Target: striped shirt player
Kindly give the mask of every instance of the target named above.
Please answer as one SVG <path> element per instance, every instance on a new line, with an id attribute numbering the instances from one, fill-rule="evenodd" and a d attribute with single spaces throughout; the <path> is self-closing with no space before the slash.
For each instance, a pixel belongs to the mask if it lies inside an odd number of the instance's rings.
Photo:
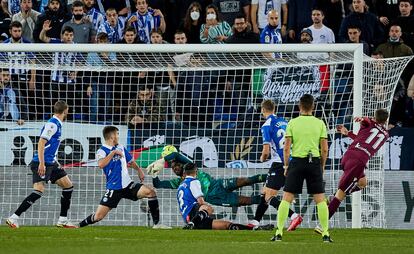
<path id="1" fill-rule="evenodd" d="M 80 60 L 82 56 L 78 53 L 72 52 L 56 52 L 54 55 L 54 64 L 55 68 L 52 72 L 52 81 L 59 83 L 73 84 L 76 80 L 74 75 L 72 75 L 73 71 L 62 70 L 58 70 L 59 66 L 74 67 L 75 67 L 76 62 Z M 49 42 L 50 43 L 63 43 L 61 39 L 51 38 Z"/>
<path id="2" fill-rule="evenodd" d="M 180 212 L 185 223 L 190 223 L 191 219 L 190 213 L 194 213 L 193 208 L 197 208 L 198 211 L 198 204 L 197 199 L 204 196 L 201 190 L 201 185 L 200 181 L 195 178 L 191 176 L 187 176 L 178 188 L 177 193 L 177 199 Z"/>
<path id="3" fill-rule="evenodd" d="M 99 28 L 97 34 L 102 33 L 106 33 L 108 36 L 109 41 L 112 43 L 117 43 L 123 39 L 123 35 L 125 27 L 125 18 L 121 17 L 118 17 L 118 20 L 115 26 L 116 27 L 112 27 L 108 21 L 103 22 Z"/>
<path id="4" fill-rule="evenodd" d="M 86 13 L 86 17 L 88 17 L 88 18 L 93 25 L 94 30 L 97 32 L 100 27 L 105 21 L 105 19 L 104 15 L 97 10 L 98 9 L 92 8 Z"/>
<path id="5" fill-rule="evenodd" d="M 19 227 L 18 222 L 19 216 L 28 209 L 37 200 L 41 198 L 43 194 L 45 186 L 44 183 L 47 182 L 55 183 L 63 190 L 60 199 L 61 207 L 60 216 L 57 225 L 59 227 L 70 228 L 77 227 L 77 226 L 68 221 L 67 215 L 70 205 L 73 188 L 72 183 L 64 170 L 60 166 L 57 161 L 57 157 L 62 135 L 62 125 L 68 113 L 68 105 L 63 101 L 59 101 L 54 104 L 54 114 L 52 118 L 48 120 L 44 126 L 42 127 L 38 144 L 38 151 L 36 151 L 30 164 L 32 173 L 33 187 L 33 192 L 26 197 L 13 215 L 8 218 L 6 222 L 10 227 L 14 228 Z"/>
<path id="6" fill-rule="evenodd" d="M 263 30 L 260 35 L 260 43 L 267 44 L 282 44 L 281 30 L 279 28 L 275 27 L 272 27 L 269 23 Z M 279 53 L 272 53 L 272 57 L 275 58 L 281 58 L 283 54 Z"/>
<path id="7" fill-rule="evenodd" d="M 287 121 L 283 118 L 277 117 L 274 113 L 267 118 L 266 122 L 262 125 L 261 130 L 262 135 L 263 139 L 263 144 L 270 145 L 271 151 L 271 156 L 274 161 L 278 163 L 282 163 L 283 157 L 283 148 L 285 137 L 284 139 L 287 125 Z"/>
<path id="8" fill-rule="evenodd" d="M 159 28 L 161 24 L 161 20 L 160 16 L 154 16 L 154 10 L 150 9 L 149 9 L 146 14 L 142 15 L 140 13 L 136 12 L 129 16 L 127 20 L 134 16 L 136 17 L 136 21 L 132 22 L 131 26 L 135 28 L 139 37 L 141 41 L 145 43 L 150 44 L 150 33 L 152 29 L 154 29 Z"/>
<path id="9" fill-rule="evenodd" d="M 98 166 L 102 169 L 106 179 L 106 191 L 100 202 L 98 208 L 95 213 L 90 215 L 78 224 L 82 227 L 95 223 L 103 219 L 108 214 L 111 209 L 116 208 L 119 203 L 122 199 L 128 199 L 134 201 L 143 198 L 148 198 L 148 205 L 154 224 L 154 228 L 165 228 L 167 227 L 159 223 L 159 206 L 155 191 L 151 188 L 141 183 L 134 183 L 131 178 L 128 171 L 128 165 L 137 171 L 141 182 L 144 180 L 144 174 L 141 168 L 140 168 L 126 148 L 118 143 L 119 137 L 119 131 L 117 127 L 113 126 L 106 126 L 103 130 L 103 134 L 105 142 L 96 153 L 96 157 L 98 162 Z"/>

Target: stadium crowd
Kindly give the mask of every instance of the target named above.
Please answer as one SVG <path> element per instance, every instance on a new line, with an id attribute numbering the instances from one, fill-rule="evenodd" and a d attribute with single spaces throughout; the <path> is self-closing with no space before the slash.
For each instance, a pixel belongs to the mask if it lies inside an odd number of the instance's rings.
<path id="1" fill-rule="evenodd" d="M 196 2 L 191 1 L 133 0 L 1 0 L 0 19 L 0 40 L 4 43 L 124 43 L 168 44 L 200 43 L 207 44 L 241 43 L 364 43 L 364 54 L 378 58 L 387 58 L 412 55 L 414 47 L 414 21 L 412 0 L 203 0 Z M 237 71 L 194 71 L 178 72 L 168 71 L 139 72 L 120 75 L 111 71 L 82 73 L 58 70 L 42 71 L 9 68 L 0 70 L 0 119 L 13 120 L 20 124 L 27 120 L 40 120 L 51 109 L 43 105 L 53 105 L 52 100 L 65 99 L 69 105 L 87 105 L 80 109 L 73 108 L 72 120 L 98 121 L 128 124 L 132 129 L 147 123 L 162 122 L 172 120 L 205 125 L 220 119 L 236 120 L 239 114 L 248 112 L 247 101 L 251 74 L 249 70 Z M 404 72 L 394 95 L 390 121 L 391 126 L 414 127 L 414 69 L 411 63 Z M 116 64 L 117 56 L 113 53 L 89 53 L 86 62 L 92 66 Z M 79 57 L 76 53 L 60 52 L 55 54 L 55 61 L 60 64 L 74 62 Z M 27 63 L 35 60 L 34 54 L 25 54 L 24 59 Z M 176 98 L 171 98 L 170 89 L 176 90 Z M 194 60 L 193 65 L 202 64 Z M 13 59 L 10 52 L 7 59 Z M 171 100 L 175 103 L 172 111 Z"/>

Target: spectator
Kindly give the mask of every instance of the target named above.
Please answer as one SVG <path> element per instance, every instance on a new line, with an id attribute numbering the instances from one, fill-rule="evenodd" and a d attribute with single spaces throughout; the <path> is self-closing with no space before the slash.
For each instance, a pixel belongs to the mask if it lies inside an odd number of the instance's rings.
<path id="1" fill-rule="evenodd" d="M 413 9 L 412 0 L 400 0 L 399 5 L 400 16 L 397 17 L 392 23 L 392 25 L 398 25 L 401 27 L 402 31 L 402 35 L 401 37 L 405 44 L 407 44 L 410 48 L 414 50 L 414 15 L 410 15 Z"/>
<path id="2" fill-rule="evenodd" d="M 207 44 L 223 44 L 232 33 L 230 25 L 225 21 L 220 18 L 219 13 L 217 7 L 213 5 L 206 6 L 206 23 L 201 26 L 200 33 L 200 42 Z"/>
<path id="3" fill-rule="evenodd" d="M 297 42 L 300 38 L 297 37 L 297 34 L 299 34 L 303 28 L 308 27 L 312 24 L 311 15 L 313 7 L 316 5 L 316 0 L 289 0 L 288 3 L 289 8 L 288 17 L 288 39 L 292 42 Z"/>
<path id="4" fill-rule="evenodd" d="M 136 32 L 135 28 L 131 27 L 127 27 L 125 30 L 123 38 L 119 43 L 126 44 L 137 44 L 142 43 L 139 39 Z"/>
<path id="5" fill-rule="evenodd" d="M 151 45 L 152 44 L 167 44 L 169 43 L 164 40 L 163 41 L 163 37 L 161 29 L 153 29 L 150 34 Z"/>
<path id="6" fill-rule="evenodd" d="M 382 44 L 378 46 L 377 51 L 381 51 L 383 54 L 384 58 L 399 57 L 412 55 L 413 53 L 412 49 L 401 41 L 401 36 L 402 34 L 400 26 L 394 25 L 390 27 L 389 34 L 389 38 L 387 42 Z"/>
<path id="7" fill-rule="evenodd" d="M 126 122 L 131 129 L 135 129 L 141 127 L 146 124 L 158 123 L 165 120 L 164 108 L 159 105 L 158 99 L 155 95 L 154 91 L 150 88 L 146 86 L 140 86 L 140 89 L 137 94 L 136 98 L 130 101 L 126 118 Z"/>
<path id="8" fill-rule="evenodd" d="M 33 96 L 33 90 L 35 89 L 36 79 L 36 70 L 34 69 L 30 70 L 26 68 L 10 68 L 9 70 L 11 73 L 11 79 L 13 83 L 17 88 L 16 90 L 22 106 L 21 112 L 35 112 L 35 109 L 33 107 L 35 104 L 33 100 L 35 96 Z M 31 52 L 10 52 L 6 53 L 0 53 L 1 58 L 6 58 L 10 64 L 19 64 L 25 66 L 29 65 L 34 63 L 35 59 L 35 55 Z M 22 35 L 22 24 L 17 21 L 13 21 L 10 25 L 10 38 L 2 42 L 8 44 L 13 43 L 32 43 L 26 39 Z M 33 105 L 29 108 L 28 107 L 29 105 Z"/>
<path id="9" fill-rule="evenodd" d="M 33 3 L 35 7 L 33 8 L 43 14 L 47 9 L 50 0 L 40 0 L 33 2 Z M 74 0 L 60 0 L 60 8 L 62 12 L 69 15 L 70 13 L 71 7 Z"/>
<path id="10" fill-rule="evenodd" d="M 120 16 L 126 17 L 130 15 L 131 13 L 131 1 L 133 0 L 97 0 L 95 3 L 95 9 L 99 9 L 100 13 L 106 13 L 107 10 L 112 8 L 116 10 L 117 14 Z"/>
<path id="11" fill-rule="evenodd" d="M 253 32 L 260 34 L 267 24 L 267 17 L 268 13 L 272 10 L 276 10 L 278 14 L 282 14 L 282 22 L 278 24 L 278 28 L 281 29 L 282 37 L 286 36 L 286 32 L 288 21 L 288 7 L 287 0 L 253 0 L 251 6 L 251 20 Z"/>
<path id="12" fill-rule="evenodd" d="M 230 24 L 230 26 L 233 26 L 234 19 L 238 16 L 242 15 L 247 19 L 247 23 L 250 19 L 250 1 L 248 0 L 213 0 L 213 4 L 218 7 L 218 11 L 222 16 L 223 20 Z"/>
<path id="13" fill-rule="evenodd" d="M 343 0 L 317 0 L 316 7 L 322 11 L 323 11 L 325 17 L 324 18 L 324 24 L 327 24 L 333 31 L 336 38 L 337 38 L 339 30 L 342 20 L 344 17 L 344 9 Z"/>
<path id="14" fill-rule="evenodd" d="M 281 34 L 280 29 L 278 29 L 279 18 L 279 14 L 274 10 L 272 10 L 268 12 L 268 23 L 266 26 L 263 30 L 260 36 L 260 43 L 269 44 L 281 44 L 282 42 Z M 279 53 L 273 53 L 268 57 L 277 58 L 281 58 L 282 55 Z"/>
<path id="15" fill-rule="evenodd" d="M 0 0 L 2 1 L 2 5 L 5 10 L 11 17 L 19 12 L 20 12 L 20 0 Z"/>
<path id="16" fill-rule="evenodd" d="M 12 19 L 14 21 L 19 21 L 22 25 L 22 36 L 32 42 L 34 41 L 33 34 L 34 29 L 39 15 L 40 15 L 40 13 L 32 9 L 33 3 L 32 5 L 32 0 L 21 0 L 21 11 L 13 16 Z"/>
<path id="17" fill-rule="evenodd" d="M 174 35 L 174 43 L 177 44 L 187 44 L 187 37 L 185 33 L 185 32 L 179 30 L 178 29 Z"/>
<path id="18" fill-rule="evenodd" d="M 0 35 L 3 42 L 5 40 L 10 36 L 9 31 L 9 27 L 11 22 L 11 18 L 7 11 L 7 10 L 4 9 L 3 4 L 1 9 L 0 7 Z"/>
<path id="19" fill-rule="evenodd" d="M 399 0 L 376 0 L 375 3 L 375 8 L 377 12 L 377 16 L 379 17 L 379 20 L 383 26 L 384 30 L 390 27 L 390 22 L 396 18 L 399 14 Z"/>
<path id="20" fill-rule="evenodd" d="M 86 12 L 86 16 L 92 24 L 95 31 L 98 31 L 99 27 L 104 23 L 105 19 L 104 15 L 94 8 L 95 0 L 83 0 L 83 2 Z"/>
<path id="21" fill-rule="evenodd" d="M 125 25 L 125 20 L 123 17 L 119 17 L 115 9 L 111 8 L 106 11 L 106 21 L 99 27 L 98 32 L 99 33 L 103 33 L 107 34 L 109 39 L 110 43 L 116 43 L 120 42 L 123 38 L 123 36 Z"/>
<path id="22" fill-rule="evenodd" d="M 368 7 L 364 0 L 353 0 L 352 5 L 353 11 L 347 16 L 342 21 L 339 33 L 339 42 L 343 42 L 346 41 L 347 35 L 347 30 L 349 26 L 355 26 L 360 28 L 361 32 L 361 39 L 367 42 L 371 49 L 378 45 L 383 41 L 384 32 L 378 19 L 376 16 L 368 11 Z"/>
<path id="23" fill-rule="evenodd" d="M 24 124 L 24 120 L 22 119 L 19 110 L 19 106 L 18 97 L 15 92 L 10 85 L 10 74 L 8 69 L 0 69 L 0 120 L 11 120 L 16 121 L 18 125 Z"/>
<path id="24" fill-rule="evenodd" d="M 313 35 L 312 30 L 309 29 L 309 28 L 305 28 L 301 31 L 300 35 L 300 39 L 302 44 L 311 44 L 313 41 Z M 320 53 L 308 52 L 300 52 L 296 53 L 298 58 L 301 59 L 320 59 L 321 57 Z"/>
<path id="25" fill-rule="evenodd" d="M 316 8 L 312 10 L 312 18 L 313 24 L 309 27 L 308 27 L 312 32 L 313 38 L 312 43 L 314 44 L 335 43 L 335 36 L 332 30 L 328 27 L 323 24 L 324 19 L 325 17 L 324 12 L 320 9 Z"/>
<path id="26" fill-rule="evenodd" d="M 70 105 L 81 105 L 79 104 L 74 104 L 76 92 L 76 84 L 77 72 L 70 70 L 64 70 L 54 69 L 52 72 L 51 81 L 52 79 L 51 88 L 48 90 L 52 92 L 50 97 L 52 101 L 48 104 L 53 106 L 55 102 L 59 100 L 64 100 Z M 60 39 L 55 38 L 51 38 L 47 36 L 47 32 L 52 28 L 50 26 L 51 22 L 49 21 L 45 21 L 41 32 L 39 37 L 43 42 L 48 43 L 55 43 L 59 44 L 61 43 L 70 44 L 74 44 L 74 30 L 72 27 L 68 26 L 63 27 Z M 74 68 L 76 63 L 81 56 L 77 53 L 69 52 L 55 52 L 54 59 L 54 65 L 58 67 L 59 66 L 72 67 Z M 78 107 L 73 107 L 71 112 L 75 113 L 77 108 Z M 84 89 L 79 89 L 80 92 Z M 81 99 L 81 96 L 77 97 Z"/>
<path id="27" fill-rule="evenodd" d="M 242 15 L 237 16 L 234 21 L 233 31 L 233 35 L 229 37 L 226 41 L 226 43 L 240 44 L 249 43 L 259 43 L 260 39 L 258 34 L 251 31 L 251 29 L 250 25 L 246 22 L 246 18 Z"/>
<path id="28" fill-rule="evenodd" d="M 200 38 L 200 31 L 202 23 L 201 24 L 202 16 L 202 10 L 201 5 L 197 2 L 193 2 L 188 8 L 185 16 L 183 21 L 179 26 L 182 31 L 184 31 L 187 37 L 188 41 L 188 43 L 201 43 Z"/>
<path id="29" fill-rule="evenodd" d="M 94 30 L 93 25 L 85 15 L 84 4 L 80 1 L 75 1 L 72 5 L 72 13 L 73 15 L 72 20 L 67 21 L 64 25 L 64 27 L 70 26 L 74 31 L 74 37 L 73 41 L 76 43 L 86 43 L 95 42 L 96 30 Z"/>
<path id="30" fill-rule="evenodd" d="M 107 122 L 111 121 L 112 107 L 112 100 L 113 86 L 115 78 L 115 73 L 110 71 L 105 71 L 101 72 L 97 71 L 93 71 L 93 72 L 86 74 L 84 80 L 88 85 L 86 94 L 89 98 L 90 111 L 89 120 L 92 122 L 102 121 Z M 87 57 L 87 64 L 90 66 L 110 69 L 111 67 L 116 65 L 116 54 L 113 52 L 100 52 L 102 53 L 90 52 Z M 110 43 L 109 40 L 108 35 L 104 33 L 99 33 L 97 36 L 97 44 L 105 44 Z"/>
<path id="31" fill-rule="evenodd" d="M 149 9 L 146 0 L 137 0 L 136 4 L 137 12 L 132 14 L 127 20 L 127 25 L 135 28 L 139 37 L 139 39 L 145 43 L 150 44 L 150 34 L 152 29 L 156 28 L 160 28 L 163 33 L 165 32 L 166 26 L 165 22 L 164 17 L 161 11 L 157 9 Z"/>
<path id="32" fill-rule="evenodd" d="M 39 15 L 36 24 L 35 28 L 33 32 L 33 37 L 36 42 L 41 42 L 39 35 L 43 27 L 44 21 L 49 21 L 51 29 L 47 32 L 46 36 L 52 38 L 60 38 L 61 31 L 64 23 L 69 20 L 70 20 L 70 16 L 64 12 L 61 6 L 61 0 L 49 0 L 47 8 L 43 14 Z"/>
<path id="33" fill-rule="evenodd" d="M 347 30 L 348 41 L 347 39 L 346 43 L 362 43 L 363 45 L 363 51 L 365 55 L 370 55 L 370 48 L 368 44 L 364 41 L 360 39 L 361 35 L 361 31 L 359 27 L 353 26 L 349 26 Z"/>

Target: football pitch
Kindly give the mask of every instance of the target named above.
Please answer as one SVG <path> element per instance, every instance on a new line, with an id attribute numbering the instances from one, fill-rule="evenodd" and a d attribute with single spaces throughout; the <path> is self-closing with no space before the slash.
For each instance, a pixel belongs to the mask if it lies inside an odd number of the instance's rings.
<path id="1" fill-rule="evenodd" d="M 299 229 L 294 232 L 285 232 L 283 242 L 269 242 L 274 231 L 207 231 L 174 229 L 170 230 L 154 230 L 142 227 L 124 227 L 98 226 L 79 229 L 62 229 L 51 227 L 32 227 L 28 226 L 17 229 L 11 229 L 2 225 L 0 229 L 0 253 L 5 254 L 26 253 L 34 254 L 41 253 L 78 254 L 107 253 L 116 254 L 137 253 L 135 254 L 148 253 L 154 254 L 161 253 L 190 253 L 194 254 L 205 253 L 213 254 L 218 253 L 247 253 L 251 254 L 262 253 L 284 254 L 289 253 L 316 253 L 320 254 L 333 253 L 361 254 L 370 253 L 378 254 L 383 253 L 414 253 L 414 231 L 404 230 L 376 230 L 364 229 L 360 230 L 342 229 L 336 229 L 331 232 L 332 237 L 335 242 L 331 244 L 321 242 L 321 237 L 309 229 Z"/>

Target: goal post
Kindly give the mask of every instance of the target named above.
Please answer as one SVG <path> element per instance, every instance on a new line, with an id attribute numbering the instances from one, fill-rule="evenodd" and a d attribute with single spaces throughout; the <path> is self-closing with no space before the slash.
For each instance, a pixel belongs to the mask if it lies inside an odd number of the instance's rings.
<path id="1" fill-rule="evenodd" d="M 95 209 L 104 192 L 104 180 L 100 171 L 96 170 L 95 152 L 103 142 L 102 127 L 111 123 L 119 128 L 121 143 L 128 147 L 135 160 L 144 167 L 159 158 L 163 145 L 172 144 L 216 179 L 248 176 L 266 173 L 274 159 L 260 163 L 261 141 L 260 127 L 263 122 L 259 108 L 262 100 L 270 99 L 276 102 L 276 114 L 289 120 L 299 114 L 297 104 L 301 94 L 310 93 L 316 98 L 315 115 L 325 122 L 329 130 L 329 157 L 324 178 L 327 195 L 335 193 L 341 173 L 340 160 L 351 140 L 335 133 L 335 125 L 343 124 L 349 128 L 357 129 L 352 120 L 354 116 L 372 116 L 377 108 L 390 109 L 394 91 L 403 69 L 412 58 L 374 59 L 364 56 L 362 44 L 233 44 L 184 45 L 168 44 L 157 45 L 95 44 L 0 44 L 0 70 L 10 70 L 11 80 L 4 87 L 15 92 L 17 100 L 11 100 L 7 107 L 0 105 L 0 109 L 7 113 L 0 116 L 5 121 L 0 121 L 0 187 L 1 219 L 9 216 L 31 189 L 31 178 L 28 174 L 27 167 L 35 151 L 41 126 L 51 115 L 51 104 L 61 97 L 70 101 L 70 113 L 68 121 L 64 124 L 62 144 L 57 157 L 76 185 L 70 212 L 72 219 L 81 220 Z M 381 153 L 369 162 L 366 173 L 369 180 L 367 189 L 356 193 L 346 200 L 331 221 L 333 227 L 386 227 L 384 193 L 384 171 Z M 23 216 L 25 224 L 39 225 L 52 224 L 57 217 L 59 191 L 49 186 L 47 194 Z M 147 225 L 149 221 L 146 203 L 122 202 L 101 225 Z M 181 225 L 174 189 L 157 189 L 163 222 L 175 226 Z M 239 208 L 215 206 L 217 217 L 245 223 L 254 213 L 255 205 Z M 291 207 L 305 216 L 303 227 L 314 227 L 316 218 L 315 208 L 305 190 Z M 259 195 L 260 184 L 234 191 L 239 195 L 249 197 Z M 177 177 L 167 168 L 159 177 L 162 181 Z M 21 117 L 26 113 L 24 125 L 17 125 L 14 116 L 16 107 Z M 274 222 L 276 212 L 271 208 L 263 221 Z M 30 74 L 34 69 L 36 73 L 35 88 L 29 86 Z M 281 53 L 281 58 L 268 57 L 273 52 Z M 145 183 L 153 184 L 151 176 L 147 176 Z M 225 197 L 229 190 L 219 187 Z M 42 217 L 40 211 L 47 209 L 46 217 Z M 230 197 L 222 203 L 233 202 Z"/>

